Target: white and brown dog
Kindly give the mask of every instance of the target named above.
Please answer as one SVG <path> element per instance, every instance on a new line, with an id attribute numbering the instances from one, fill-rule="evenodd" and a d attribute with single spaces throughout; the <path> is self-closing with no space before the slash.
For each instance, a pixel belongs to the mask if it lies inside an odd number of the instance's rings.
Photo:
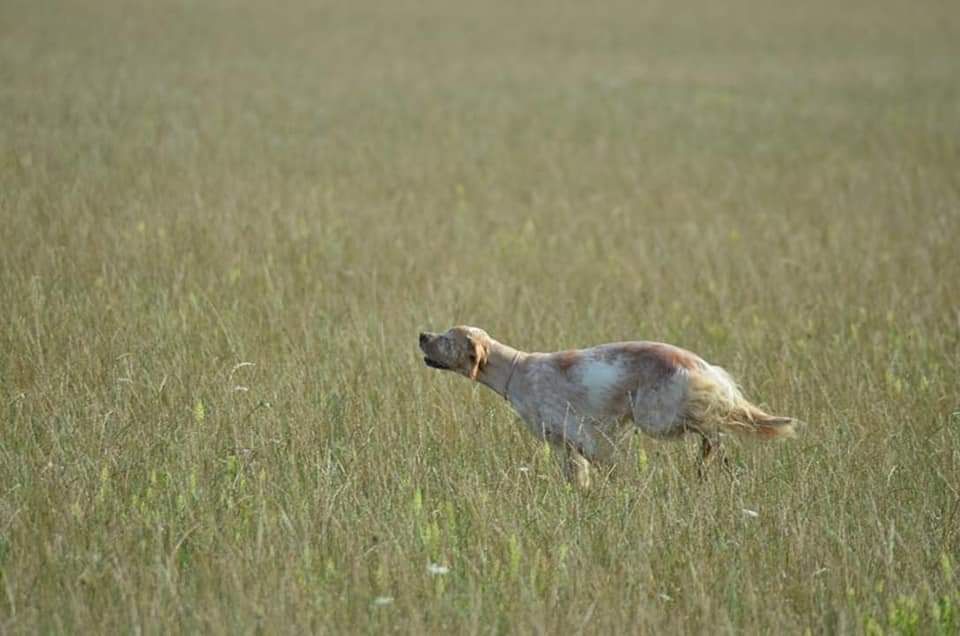
<path id="1" fill-rule="evenodd" d="M 702 438 L 701 468 L 718 451 L 719 432 L 726 431 L 767 439 L 794 436 L 796 419 L 769 415 L 745 399 L 729 373 L 688 351 L 665 343 L 639 341 L 605 344 L 586 349 L 547 353 L 526 353 L 496 341 L 480 328 L 459 325 L 442 334 L 420 333 L 419 342 L 427 367 L 453 371 L 486 385 L 508 401 L 534 435 L 565 451 L 567 476 L 581 487 L 590 486 L 590 463 L 610 460 L 619 442 L 635 427 L 656 438 L 678 438 L 691 431 Z"/>

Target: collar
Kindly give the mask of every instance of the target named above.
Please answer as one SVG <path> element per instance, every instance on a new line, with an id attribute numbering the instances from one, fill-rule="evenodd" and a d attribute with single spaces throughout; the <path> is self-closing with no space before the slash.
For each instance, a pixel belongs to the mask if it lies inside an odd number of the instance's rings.
<path id="1" fill-rule="evenodd" d="M 509 395 L 509 388 L 510 382 L 515 371 L 520 355 L 520 351 L 517 351 L 514 356 L 512 361 L 511 366 L 504 388 L 504 392 L 503 396 L 506 401 L 510 402 Z"/>

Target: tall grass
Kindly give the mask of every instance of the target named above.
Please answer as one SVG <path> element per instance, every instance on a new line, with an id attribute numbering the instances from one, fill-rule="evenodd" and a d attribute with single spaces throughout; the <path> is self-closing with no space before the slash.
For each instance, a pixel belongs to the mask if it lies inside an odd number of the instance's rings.
<path id="1" fill-rule="evenodd" d="M 922 3 L 604 3 L 285 3 L 280 8 L 245 2 L 4 2 L 0 13 L 0 632 L 596 632 L 956 632 L 960 627 L 960 109 L 960 9 L 933 0 Z M 523 432 L 502 400 L 461 380 L 424 369 L 415 348 L 417 331 L 476 323 L 504 342 L 529 350 L 551 350 L 629 338 L 666 340 L 692 349 L 735 373 L 751 398 L 811 423 L 801 438 L 786 444 L 734 446 L 735 476 L 695 480 L 695 446 L 636 439 L 627 461 L 587 495 L 569 489 L 550 453 Z"/>

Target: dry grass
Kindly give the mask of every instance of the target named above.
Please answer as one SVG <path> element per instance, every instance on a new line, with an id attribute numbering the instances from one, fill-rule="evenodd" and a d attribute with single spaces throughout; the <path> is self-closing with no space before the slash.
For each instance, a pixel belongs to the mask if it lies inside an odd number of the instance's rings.
<path id="1" fill-rule="evenodd" d="M 507 3 L 393 2 L 380 6 L 199 2 L 60 3 L 6 0 L 0 17 L 0 632 L 523 632 L 956 632 L 960 624 L 960 316 L 960 12 L 952 2 L 687 3 Z M 476 323 L 510 344 L 540 351 L 626 338 L 662 339 L 689 347 L 736 373 L 753 399 L 811 422 L 802 438 L 785 444 L 736 446 L 737 477 L 694 480 L 694 446 L 637 440 L 634 462 L 587 496 L 566 488 L 558 469 L 494 395 L 421 367 L 415 333 L 457 322 Z"/>

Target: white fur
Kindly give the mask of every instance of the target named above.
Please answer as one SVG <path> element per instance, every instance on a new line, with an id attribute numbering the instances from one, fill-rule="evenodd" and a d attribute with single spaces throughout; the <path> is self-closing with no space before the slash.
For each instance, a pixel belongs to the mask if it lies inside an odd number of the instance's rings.
<path id="1" fill-rule="evenodd" d="M 623 378 L 625 369 L 622 364 L 596 360 L 587 358 L 577 367 L 580 372 L 580 383 L 587 391 L 591 405 L 599 407 L 605 397 Z"/>
<path id="2" fill-rule="evenodd" d="M 724 368 L 714 365 L 707 365 L 709 374 L 715 379 L 718 386 L 723 392 L 725 397 L 731 404 L 742 398 L 740 390 L 738 386 L 730 374 Z"/>

